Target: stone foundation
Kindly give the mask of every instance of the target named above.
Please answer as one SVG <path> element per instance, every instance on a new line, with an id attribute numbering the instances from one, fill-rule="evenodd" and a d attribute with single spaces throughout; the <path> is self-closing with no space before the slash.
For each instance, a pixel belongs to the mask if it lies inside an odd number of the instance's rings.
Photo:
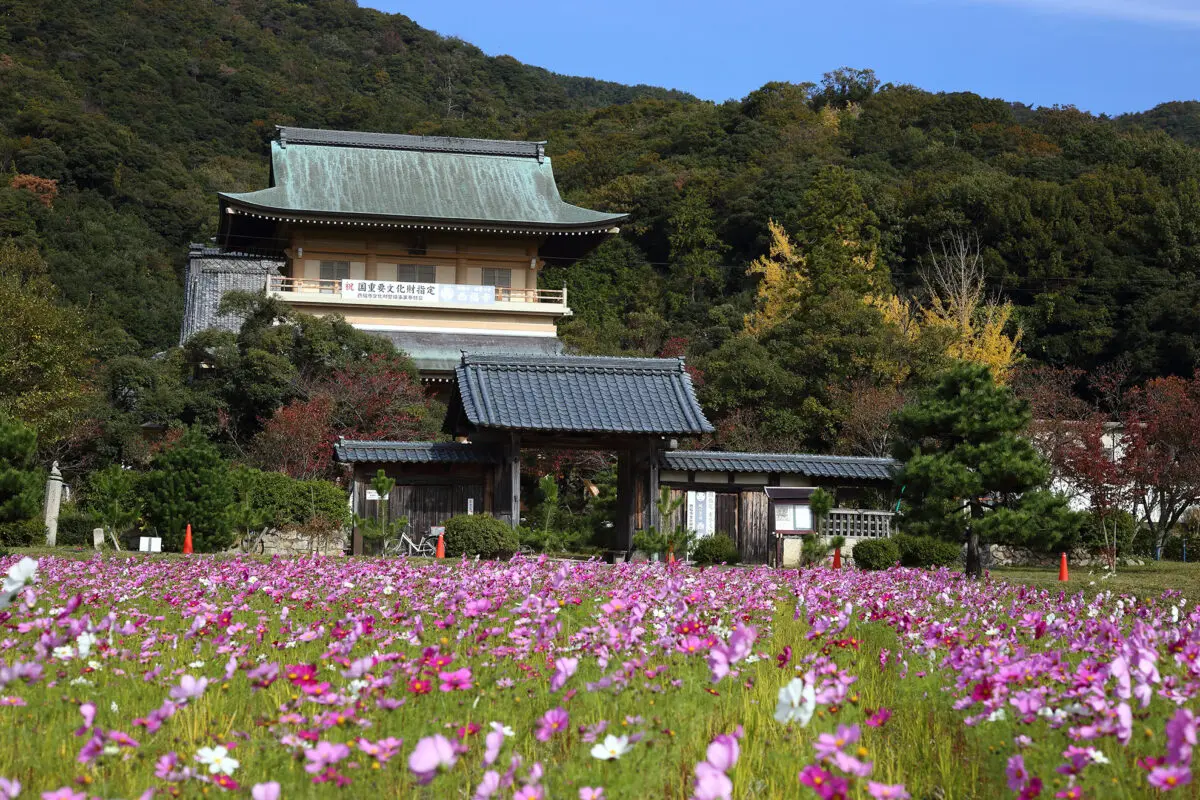
<path id="1" fill-rule="evenodd" d="M 343 556 L 348 548 L 349 532 L 331 535 L 315 536 L 294 530 L 270 531 L 263 535 L 253 550 L 254 554 L 289 556 L 321 555 L 326 556 Z"/>
<path id="2" fill-rule="evenodd" d="M 1004 567 L 1041 567 L 1052 568 L 1059 566 L 1060 558 L 1059 553 L 1044 553 L 1022 547 L 999 545 L 987 545 L 982 548 L 982 564 L 985 569 Z M 1069 566 L 1088 567 L 1107 567 L 1108 561 L 1103 555 L 1091 552 L 1083 548 L 1078 548 L 1067 553 Z M 1124 558 L 1117 559 L 1120 565 L 1139 565 L 1143 563 L 1140 559 Z M 966 549 L 965 544 L 963 549 L 964 561 Z"/>

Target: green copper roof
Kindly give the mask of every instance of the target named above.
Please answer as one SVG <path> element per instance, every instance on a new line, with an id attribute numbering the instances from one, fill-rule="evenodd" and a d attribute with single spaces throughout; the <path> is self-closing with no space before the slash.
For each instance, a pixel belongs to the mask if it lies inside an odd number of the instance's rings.
<path id="1" fill-rule="evenodd" d="M 224 204 L 236 211 L 286 217 L 326 216 L 513 226 L 517 228 L 584 230 L 607 229 L 627 215 L 603 213 L 568 204 L 559 195 L 550 163 L 540 143 L 411 136 L 282 128 L 279 141 L 272 143 L 272 187 L 254 192 L 220 194 Z"/>

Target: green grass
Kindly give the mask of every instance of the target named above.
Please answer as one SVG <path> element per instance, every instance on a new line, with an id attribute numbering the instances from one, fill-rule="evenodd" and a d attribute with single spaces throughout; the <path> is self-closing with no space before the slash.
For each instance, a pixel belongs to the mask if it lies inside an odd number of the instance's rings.
<path id="1" fill-rule="evenodd" d="M 1057 568 L 1001 568 L 990 571 L 993 576 L 1012 582 L 1049 590 L 1062 590 L 1072 593 L 1081 591 L 1090 596 L 1105 591 L 1147 599 L 1154 598 L 1169 590 L 1180 591 L 1185 597 L 1195 600 L 1200 599 L 1200 563 L 1161 561 L 1138 566 L 1119 567 L 1115 575 L 1106 578 L 1102 567 L 1077 567 L 1069 569 L 1069 581 L 1059 582 Z"/>

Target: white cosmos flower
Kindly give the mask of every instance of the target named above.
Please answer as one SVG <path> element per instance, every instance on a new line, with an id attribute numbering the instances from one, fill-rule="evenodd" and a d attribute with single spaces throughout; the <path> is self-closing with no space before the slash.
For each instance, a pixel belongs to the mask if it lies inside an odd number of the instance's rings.
<path id="1" fill-rule="evenodd" d="M 498 722 L 491 722 L 491 728 L 495 731 L 502 733 L 505 738 L 516 736 L 513 728 Z"/>
<path id="2" fill-rule="evenodd" d="M 25 557 L 9 568 L 1 588 L 4 593 L 12 594 L 24 587 L 27 583 L 32 582 L 36 575 L 38 562 L 30 557 Z"/>
<path id="3" fill-rule="evenodd" d="M 52 651 L 54 657 L 60 660 L 65 661 L 69 660 L 74 657 L 75 653 L 74 648 L 68 645 L 56 647 Z"/>
<path id="4" fill-rule="evenodd" d="M 239 767 L 239 761 L 229 757 L 227 747 L 219 745 L 215 747 L 205 747 L 196 752 L 195 760 L 208 768 L 209 774 L 220 774 L 231 775 Z"/>
<path id="5" fill-rule="evenodd" d="M 195 669 L 199 669 L 205 667 L 205 662 L 200 660 L 189 663 L 189 668 Z"/>
<path id="6" fill-rule="evenodd" d="M 629 745 L 629 736 L 616 736 L 609 734 L 602 743 L 595 744 L 590 752 L 593 757 L 602 760 L 609 760 L 618 759 L 633 748 Z"/>
<path id="7" fill-rule="evenodd" d="M 811 682 L 799 678 L 795 678 L 780 690 L 774 717 L 779 723 L 786 724 L 796 721 L 803 727 L 809 723 L 815 711 L 816 706 L 815 689 Z"/>
<path id="8" fill-rule="evenodd" d="M 82 676 L 80 676 L 70 681 L 70 685 L 78 686 L 83 685 L 89 686 L 93 685 L 93 682 Z"/>
<path id="9" fill-rule="evenodd" d="M 118 704 L 113 700 L 110 705 L 110 709 L 113 714 L 118 713 L 119 709 Z"/>
<path id="10" fill-rule="evenodd" d="M 1106 757 L 1102 751 L 1090 747 L 1087 752 L 1089 757 L 1093 763 L 1104 765 L 1110 763 L 1110 760 Z"/>
<path id="11" fill-rule="evenodd" d="M 1006 712 L 1004 708 L 999 708 L 989 714 L 985 719 L 990 722 L 1002 721 L 1006 719 Z"/>
<path id="12" fill-rule="evenodd" d="M 80 658 L 86 658 L 89 654 L 92 648 L 98 641 L 98 637 L 90 633 L 85 631 L 78 636 L 76 640 L 76 646 Z"/>

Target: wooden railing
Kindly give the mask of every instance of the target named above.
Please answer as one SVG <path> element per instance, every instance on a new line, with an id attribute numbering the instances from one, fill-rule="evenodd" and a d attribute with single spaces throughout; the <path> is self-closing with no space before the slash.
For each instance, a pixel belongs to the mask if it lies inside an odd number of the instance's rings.
<path id="1" fill-rule="evenodd" d="M 324 294 L 340 295 L 342 291 L 342 280 L 296 278 L 277 276 L 269 276 L 268 287 L 269 292 Z M 495 302 L 567 305 L 567 291 L 565 287 L 558 289 L 539 288 L 534 289 L 495 287 Z"/>
<path id="2" fill-rule="evenodd" d="M 892 512 L 882 511 L 847 509 L 832 509 L 825 519 L 823 532 L 827 537 L 842 536 L 849 538 L 888 538 L 891 534 Z"/>

